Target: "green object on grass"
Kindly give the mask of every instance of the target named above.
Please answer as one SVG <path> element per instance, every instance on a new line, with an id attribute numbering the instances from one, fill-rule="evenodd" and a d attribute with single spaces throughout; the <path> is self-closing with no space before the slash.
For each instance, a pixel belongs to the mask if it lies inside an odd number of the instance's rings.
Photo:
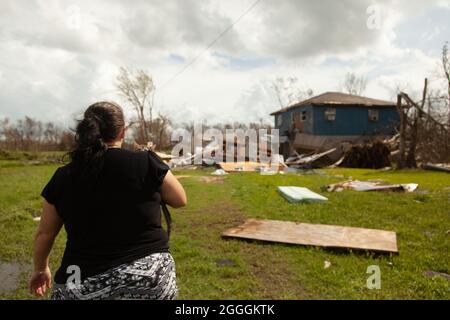
<path id="1" fill-rule="evenodd" d="M 303 187 L 285 186 L 279 186 L 278 190 L 284 198 L 288 200 L 290 203 L 313 202 L 318 202 L 327 201 L 327 198 L 316 193 L 308 189 Z"/>

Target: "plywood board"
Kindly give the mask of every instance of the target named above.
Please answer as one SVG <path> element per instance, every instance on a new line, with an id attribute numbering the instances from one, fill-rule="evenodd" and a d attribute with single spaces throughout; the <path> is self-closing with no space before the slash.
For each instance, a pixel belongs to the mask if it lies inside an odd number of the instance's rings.
<path id="1" fill-rule="evenodd" d="M 395 232 L 371 229 L 317 224 L 313 224 L 284 221 L 268 220 L 248 219 L 245 223 L 240 226 L 226 230 L 221 236 L 256 240 L 294 244 L 320 246 L 324 247 L 337 248 L 359 249 L 386 252 L 398 252 Z"/>

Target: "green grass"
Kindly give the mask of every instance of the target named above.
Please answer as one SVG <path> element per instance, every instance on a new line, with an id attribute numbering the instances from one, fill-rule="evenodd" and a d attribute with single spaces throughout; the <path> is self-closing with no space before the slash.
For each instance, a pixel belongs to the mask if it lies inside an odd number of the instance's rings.
<path id="1" fill-rule="evenodd" d="M 212 170 L 190 170 L 176 171 L 177 175 L 192 175 L 182 180 L 188 195 L 188 206 L 179 210 L 172 210 L 173 222 L 171 250 L 176 261 L 180 299 L 450 299 L 450 281 L 440 277 L 427 278 L 422 274 L 428 270 L 450 273 L 450 235 L 446 233 L 450 228 L 450 174 L 427 171 L 384 172 L 358 169 L 326 169 L 315 175 L 287 175 L 263 176 L 256 173 L 245 173 L 226 175 L 222 183 L 206 183 L 198 176 L 208 176 Z M 248 218 L 261 218 L 371 228 L 396 231 L 400 254 L 383 255 L 362 251 L 333 250 L 314 247 L 277 244 L 221 238 L 221 232 L 227 228 L 238 225 Z M 41 202 L 39 192 L 57 167 L 56 165 L 0 167 L 0 260 L 31 264 L 32 239 L 36 224 L 31 217 L 39 213 Z M 363 180 L 380 178 L 393 183 L 417 182 L 420 188 L 414 193 L 365 193 L 349 191 L 337 193 L 326 193 L 321 191 L 322 186 L 350 177 Z M 304 186 L 329 197 L 329 202 L 310 204 L 289 204 L 275 190 L 278 185 Z M 370 290 L 366 288 L 367 267 L 371 265 L 378 265 L 381 270 L 381 290 Z M 58 237 L 51 259 L 51 268 L 56 269 L 64 247 L 65 233 Z M 0 298 L 30 298 L 25 291 L 27 274 L 25 272 L 20 286 L 15 292 L 1 296 Z M 324 261 L 330 261 L 332 266 L 324 270 Z M 220 264 L 221 259 L 230 262 L 224 266 Z"/>

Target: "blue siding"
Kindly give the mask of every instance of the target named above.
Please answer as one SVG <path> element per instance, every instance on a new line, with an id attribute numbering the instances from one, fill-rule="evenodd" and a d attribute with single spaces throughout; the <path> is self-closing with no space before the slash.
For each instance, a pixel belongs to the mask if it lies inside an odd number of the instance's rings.
<path id="1" fill-rule="evenodd" d="M 395 108 L 376 108 L 349 106 L 339 106 L 335 108 L 336 112 L 336 119 L 332 121 L 325 120 L 325 110 L 333 107 L 329 106 L 313 106 L 309 105 L 300 107 L 280 114 L 282 117 L 282 125 L 278 126 L 277 120 L 278 114 L 275 118 L 275 128 L 279 129 L 280 135 L 285 135 L 285 131 L 292 129 L 292 114 L 296 112 L 307 111 L 307 121 L 302 123 L 302 132 L 317 135 L 367 135 L 379 133 L 388 134 L 392 134 L 395 132 L 394 128 L 399 124 L 399 117 Z M 369 121 L 369 109 L 378 110 L 379 118 L 376 122 Z"/>
<path id="2" fill-rule="evenodd" d="M 302 132 L 306 133 L 313 134 L 314 125 L 313 118 L 314 114 L 312 106 L 308 105 L 306 106 L 302 106 L 282 113 L 275 116 L 275 128 L 279 129 L 280 135 L 285 135 L 285 132 L 292 128 L 292 118 L 295 113 L 300 113 L 305 111 L 306 113 L 307 120 L 302 123 Z M 281 126 L 278 125 L 277 118 L 280 114 L 282 117 L 282 122 Z"/>
<path id="3" fill-rule="evenodd" d="M 387 134 L 391 134 L 395 132 L 394 128 L 399 122 L 399 117 L 395 108 L 379 108 L 357 107 L 344 107 L 340 106 L 336 108 L 336 119 L 333 121 L 329 121 L 325 119 L 325 110 L 331 107 L 321 106 L 316 106 L 314 109 L 314 135 L 367 135 L 379 133 Z M 369 109 L 378 110 L 379 118 L 376 122 L 369 121 Z"/>

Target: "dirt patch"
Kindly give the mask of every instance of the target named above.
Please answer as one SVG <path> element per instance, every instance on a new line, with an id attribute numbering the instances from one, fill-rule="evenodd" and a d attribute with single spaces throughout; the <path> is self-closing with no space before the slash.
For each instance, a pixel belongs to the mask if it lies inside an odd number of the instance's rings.
<path id="1" fill-rule="evenodd" d="M 190 175 L 175 175 L 175 176 L 178 180 L 193 177 Z"/>
<path id="2" fill-rule="evenodd" d="M 224 182 L 224 178 L 222 177 L 216 177 L 204 176 L 200 176 L 199 179 L 203 182 L 217 184 L 223 184 Z"/>
<path id="3" fill-rule="evenodd" d="M 232 267 L 236 266 L 236 265 L 235 261 L 228 259 L 218 259 L 220 260 L 216 260 L 216 265 L 219 267 L 224 267 L 229 266 L 227 267 Z"/>
<path id="4" fill-rule="evenodd" d="M 14 262 L 0 262 L 0 294 L 5 294 L 10 293 L 16 290 L 19 283 L 21 274 L 28 270 L 25 265 L 20 263 Z"/>
<path id="5" fill-rule="evenodd" d="M 285 296 L 294 296 L 299 299 L 306 296 L 305 290 L 298 281 L 294 281 L 288 266 L 281 255 L 275 250 L 265 250 L 266 248 L 262 247 L 258 254 L 252 253 L 248 254 L 248 262 L 251 267 L 253 276 L 258 280 L 264 299 L 281 299 Z M 267 251 L 271 252 L 268 254 L 263 252 Z"/>

